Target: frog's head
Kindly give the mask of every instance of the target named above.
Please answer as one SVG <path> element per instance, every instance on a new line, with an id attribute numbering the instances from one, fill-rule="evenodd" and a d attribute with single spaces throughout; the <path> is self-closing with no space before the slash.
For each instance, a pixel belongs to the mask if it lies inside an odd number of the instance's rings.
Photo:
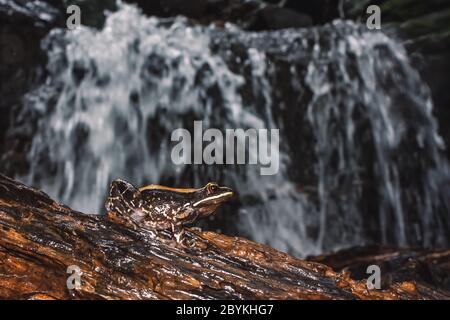
<path id="1" fill-rule="evenodd" d="M 221 187 L 214 183 L 209 183 L 204 187 L 196 190 L 193 196 L 192 206 L 199 213 L 202 218 L 211 214 L 222 204 L 230 199 L 233 195 L 232 189 L 225 187 Z"/>

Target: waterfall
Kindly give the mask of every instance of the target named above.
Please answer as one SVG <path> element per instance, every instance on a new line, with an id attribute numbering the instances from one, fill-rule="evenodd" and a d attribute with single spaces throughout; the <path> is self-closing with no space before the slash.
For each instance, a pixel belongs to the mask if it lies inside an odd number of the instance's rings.
<path id="1" fill-rule="evenodd" d="M 53 30 L 42 44 L 48 55 L 48 81 L 27 95 L 25 109 L 39 115 L 36 131 L 28 154 L 29 174 L 18 178 L 43 190 L 59 201 L 83 212 L 94 213 L 101 211 L 109 183 L 116 178 L 126 179 L 136 185 L 162 183 L 183 187 L 199 187 L 215 179 L 238 192 L 237 214 L 222 219 L 238 228 L 238 233 L 288 252 L 303 256 L 355 245 L 375 243 L 405 245 L 440 246 L 449 244 L 449 167 L 442 155 L 443 146 L 433 114 L 429 90 L 412 67 L 401 44 L 380 32 L 369 31 L 352 22 L 342 21 L 307 29 L 251 33 L 229 24 L 223 29 L 212 26 L 192 25 L 186 18 L 164 19 L 145 17 L 135 6 L 121 5 L 118 11 L 110 14 L 102 31 L 81 26 L 75 30 Z M 230 128 L 280 128 L 280 170 L 276 176 L 261 176 L 257 165 L 174 165 L 171 160 L 171 132 L 178 128 L 192 129 L 194 120 L 202 120 L 205 127 L 223 130 Z"/>

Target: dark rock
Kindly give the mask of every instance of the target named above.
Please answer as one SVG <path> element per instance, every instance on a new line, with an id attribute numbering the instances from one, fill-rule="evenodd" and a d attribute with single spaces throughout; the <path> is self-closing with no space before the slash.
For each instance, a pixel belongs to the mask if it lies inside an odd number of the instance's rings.
<path id="1" fill-rule="evenodd" d="M 165 0 L 161 2 L 163 11 L 168 12 L 177 12 L 178 14 L 186 16 L 197 19 L 201 19 L 207 12 L 208 5 L 211 3 L 214 3 L 214 1 L 202 0 L 193 0 L 189 1 L 183 0 Z"/>
<path id="2" fill-rule="evenodd" d="M 257 31 L 262 30 L 276 30 L 290 28 L 302 28 L 307 27 L 312 25 L 312 18 L 305 14 L 299 13 L 289 9 L 272 6 L 267 6 L 258 11 L 257 16 L 254 22 L 248 29 Z"/>
<path id="3" fill-rule="evenodd" d="M 255 19 L 255 15 L 258 9 L 261 8 L 261 3 L 254 0 L 247 1 L 239 0 L 193 0 L 189 1 L 181 0 L 124 0 L 128 3 L 135 4 L 142 9 L 147 16 L 154 16 L 167 18 L 180 15 L 185 16 L 198 22 L 203 24 L 231 22 L 236 24 L 244 28 L 250 24 Z"/>
<path id="4" fill-rule="evenodd" d="M 13 108 L 19 106 L 23 95 L 29 90 L 33 83 L 39 82 L 42 71 L 36 67 L 45 63 L 46 55 L 41 50 L 39 41 L 53 28 L 64 24 L 64 16 L 62 12 L 62 4 L 58 1 L 41 1 L 5 0 L 0 2 L 0 97 L 0 115 L 0 158 L 8 150 L 9 142 L 5 142 L 5 131 L 9 127 Z"/>
<path id="5" fill-rule="evenodd" d="M 81 15 L 81 24 L 88 26 L 97 28 L 101 28 L 105 21 L 105 13 L 108 11 L 112 11 L 116 10 L 116 1 L 114 0 L 90 1 L 88 0 L 64 0 L 63 11 L 65 15 L 67 7 L 71 5 L 76 5 L 80 7 Z"/>
<path id="6" fill-rule="evenodd" d="M 46 30 L 60 22 L 62 17 L 60 9 L 53 5 L 51 1 L 46 1 L 8 0 L 9 1 L 4 0 L 0 2 L 0 15 L 3 23 L 17 23 L 15 24 L 23 23 L 34 26 L 39 30 Z"/>
<path id="7" fill-rule="evenodd" d="M 355 0 L 346 2 L 344 10 L 346 17 L 363 21 L 367 18 L 366 11 L 367 6 L 374 4 L 379 5 L 381 10 L 381 16 L 382 28 L 388 32 L 392 27 L 398 36 L 403 40 L 413 62 L 420 71 L 423 78 L 430 87 L 434 104 L 435 114 L 439 122 L 440 132 L 447 146 L 447 155 L 450 159 L 450 126 L 448 126 L 450 114 L 450 97 L 448 93 L 450 68 L 450 37 L 449 33 L 450 17 L 450 2 L 446 0 L 417 1 L 411 0 L 392 0 L 364 1 Z"/>
<path id="8" fill-rule="evenodd" d="M 116 9 L 115 0 L 101 1 L 71 0 L 47 0 L 43 1 L 33 0 L 0 0 L 0 97 L 0 115 L 0 159 L 4 159 L 9 152 L 8 158 L 13 159 L 24 158 L 20 153 L 30 143 L 29 138 L 20 133 L 21 139 L 10 139 L 5 135 L 12 122 L 13 113 L 19 113 L 22 107 L 24 94 L 28 92 L 45 78 L 45 67 L 47 56 L 41 47 L 41 41 L 53 28 L 65 28 L 67 16 L 66 9 L 69 5 L 75 4 L 81 8 L 81 21 L 83 25 L 101 28 L 105 20 L 105 11 Z M 0 161 L 0 172 L 21 172 L 19 161 L 14 161 L 14 169 L 13 164 Z M 21 124 L 15 123 L 17 128 Z"/>
<path id="9" fill-rule="evenodd" d="M 345 17 L 355 19 L 366 17 L 366 10 L 369 5 L 377 5 L 381 7 L 382 19 L 385 22 L 391 22 L 393 21 L 402 22 L 425 15 L 426 14 L 434 12 L 438 12 L 443 9 L 448 8 L 448 0 L 442 0 L 418 1 L 412 0 L 352 0 L 344 2 L 343 9 Z"/>
<path id="10" fill-rule="evenodd" d="M 449 77 L 450 71 L 450 36 L 449 32 L 450 18 L 450 2 L 446 0 L 416 1 L 407 0 L 386 0 L 382 1 L 365 1 L 365 5 L 358 1 L 349 1 L 346 8 L 347 15 L 355 19 L 364 19 L 366 5 L 375 4 L 380 5 L 382 25 L 388 28 L 393 28 L 399 37 L 403 39 L 413 61 L 431 90 L 436 115 L 439 122 L 440 132 L 447 146 L 447 155 L 450 159 L 450 109 L 450 97 L 448 90 L 450 83 Z"/>
<path id="11" fill-rule="evenodd" d="M 125 3 L 138 5 L 137 6 L 143 11 L 143 13 L 149 16 L 167 17 L 179 13 L 175 12 L 167 12 L 167 7 L 164 6 L 162 0 L 124 0 Z"/>
<path id="12" fill-rule="evenodd" d="M 417 62 L 423 78 L 427 83 L 431 89 L 434 105 L 436 115 L 439 122 L 440 131 L 446 143 L 448 156 L 450 159 L 450 126 L 448 125 L 450 120 L 450 96 L 448 93 L 450 82 L 448 75 L 450 74 L 450 35 L 448 27 L 450 24 L 450 2 L 447 10 L 422 16 L 397 25 L 397 28 L 402 38 L 407 39 L 406 46 L 412 57 Z"/>
<path id="13" fill-rule="evenodd" d="M 288 28 L 298 28 L 310 26 L 313 22 L 310 14 L 314 14 L 314 22 L 317 23 L 331 20 L 337 16 L 337 10 L 335 5 L 330 5 L 332 14 L 328 12 L 327 7 L 328 1 L 324 0 L 319 3 L 298 5 L 297 2 L 287 2 L 285 8 L 278 5 L 283 3 L 279 1 L 273 1 L 272 4 L 268 4 L 264 1 L 250 0 L 251 1 L 237 0 L 194 0 L 190 1 L 180 0 L 151 0 L 147 1 L 133 0 L 126 0 L 127 3 L 133 3 L 138 5 L 147 16 L 172 17 L 178 15 L 182 15 L 195 20 L 201 23 L 206 24 L 221 22 L 229 22 L 234 23 L 243 28 L 253 30 L 274 30 Z"/>
<path id="14" fill-rule="evenodd" d="M 284 7 L 306 15 L 312 18 L 314 25 L 318 25 L 326 23 L 340 17 L 340 10 L 339 6 L 341 1 L 331 0 L 319 0 L 309 1 L 289 0 L 285 0 L 284 3 Z M 280 0 L 278 3 L 282 3 Z"/>

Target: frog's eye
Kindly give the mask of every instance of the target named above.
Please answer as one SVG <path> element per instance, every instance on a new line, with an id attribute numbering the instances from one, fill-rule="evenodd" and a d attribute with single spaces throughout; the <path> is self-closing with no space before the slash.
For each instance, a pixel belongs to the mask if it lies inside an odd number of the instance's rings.
<path id="1" fill-rule="evenodd" d="M 218 190 L 218 186 L 217 185 L 213 183 L 209 183 L 207 186 L 207 192 L 210 194 L 214 193 Z"/>

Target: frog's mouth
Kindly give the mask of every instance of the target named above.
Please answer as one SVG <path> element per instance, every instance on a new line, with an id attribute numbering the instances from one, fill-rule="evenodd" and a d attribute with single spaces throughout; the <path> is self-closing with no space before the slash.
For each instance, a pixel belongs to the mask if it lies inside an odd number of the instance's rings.
<path id="1" fill-rule="evenodd" d="M 212 195 L 208 197 L 198 201 L 193 204 L 194 208 L 198 209 L 203 216 L 208 215 L 214 212 L 221 204 L 229 199 L 233 196 L 233 193 L 230 188 L 229 192 L 228 190 L 222 193 L 214 195 Z"/>

